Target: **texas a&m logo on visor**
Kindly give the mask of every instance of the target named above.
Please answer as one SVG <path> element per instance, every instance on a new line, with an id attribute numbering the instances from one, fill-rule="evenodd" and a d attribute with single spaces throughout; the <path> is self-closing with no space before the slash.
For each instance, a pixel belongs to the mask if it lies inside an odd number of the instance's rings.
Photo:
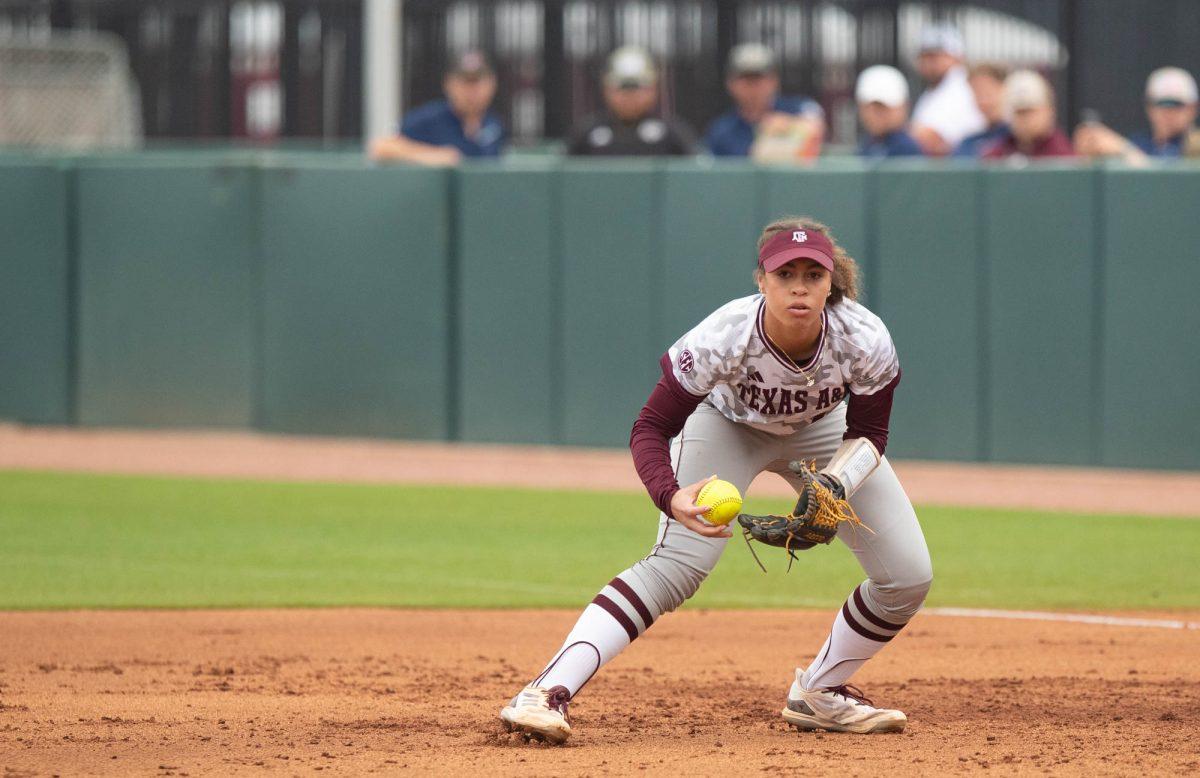
<path id="1" fill-rule="evenodd" d="M 799 230 L 792 233 L 792 238 L 793 242 L 802 243 L 807 242 L 808 238 L 806 231 Z"/>
<path id="2" fill-rule="evenodd" d="M 689 373 L 694 367 L 694 359 L 692 353 L 688 350 L 684 349 L 679 355 L 678 360 L 679 368 L 682 373 Z"/>

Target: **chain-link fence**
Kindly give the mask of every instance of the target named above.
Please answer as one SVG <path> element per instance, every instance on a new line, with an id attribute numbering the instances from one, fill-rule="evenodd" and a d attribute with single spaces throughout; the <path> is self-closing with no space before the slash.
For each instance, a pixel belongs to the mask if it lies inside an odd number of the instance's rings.
<path id="1" fill-rule="evenodd" d="M 129 69 L 124 45 L 118 37 L 100 33 L 53 34 L 39 40 L 0 40 L 0 146 L 85 148 L 127 148 L 139 146 L 142 138 L 141 117 L 137 88 Z"/>
<path id="2" fill-rule="evenodd" d="M 1143 125 L 1142 87 L 1149 71 L 1165 64 L 1200 72 L 1200 17 L 1194 0 L 749 0 L 403 0 L 402 90 L 405 109 L 440 95 L 443 69 L 458 50 L 481 46 L 493 56 L 500 85 L 495 107 L 518 143 L 563 137 L 574 123 L 600 106 L 599 79 L 607 53 L 626 42 L 646 46 L 661 60 L 663 112 L 702 127 L 729 106 L 723 83 L 724 61 L 733 45 L 747 40 L 765 42 L 779 53 L 784 92 L 817 98 L 830 118 L 833 141 L 847 143 L 857 131 L 852 92 L 855 75 L 868 65 L 887 62 L 907 70 L 917 86 L 911 63 L 919 27 L 932 20 L 952 22 L 963 32 L 969 61 L 992 60 L 1038 68 L 1054 82 L 1064 123 L 1072 127 L 1086 108 L 1098 110 L 1109 124 L 1127 132 Z M 63 29 L 109 32 L 123 39 L 138 86 L 146 138 L 360 139 L 363 129 L 363 0 L 0 0 L 0 40 L 37 37 Z"/>
<path id="3" fill-rule="evenodd" d="M 499 86 L 498 109 L 517 141 L 564 136 L 570 127 L 601 108 L 600 82 L 607 55 L 616 47 L 632 43 L 648 49 L 662 66 L 661 107 L 666 116 L 679 116 L 699 129 L 729 107 L 724 85 L 725 59 L 734 44 L 750 41 L 765 43 L 777 53 L 783 92 L 813 97 L 824 106 L 834 142 L 852 143 L 858 126 L 852 94 L 857 73 L 870 64 L 889 63 L 909 72 L 917 86 L 913 65 L 920 30 L 933 20 L 954 23 L 962 30 L 970 58 L 1036 68 L 1060 85 L 1068 56 L 1057 35 L 1062 26 L 1060 3 L 993 0 L 991 8 L 956 2 L 798 2 L 794 0 L 741 0 L 737 3 L 701 0 L 405 0 L 404 77 L 405 105 L 415 105 L 439 95 L 442 69 L 460 50 L 481 46 L 495 57 Z"/>

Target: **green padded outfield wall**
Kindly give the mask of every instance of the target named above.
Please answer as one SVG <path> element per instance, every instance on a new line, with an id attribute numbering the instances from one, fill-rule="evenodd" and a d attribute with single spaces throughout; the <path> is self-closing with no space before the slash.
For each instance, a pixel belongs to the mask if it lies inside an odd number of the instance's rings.
<path id="1" fill-rule="evenodd" d="M 1087 169 L 1037 169 L 986 171 L 984 199 L 985 240 L 978 264 L 986 275 L 987 402 L 988 459 L 1011 462 L 1096 464 L 1099 450 L 1098 315 L 1096 301 L 1099 240 L 1094 226 L 1098 173 Z"/>
<path id="2" fill-rule="evenodd" d="M 483 165 L 465 165 L 456 176 L 457 291 L 454 295 L 457 327 L 458 433 L 462 439 L 476 441 L 546 443 L 561 438 L 563 377 L 558 366 L 560 326 L 557 317 L 560 303 L 558 241 L 558 177 L 553 168 L 514 169 Z"/>
<path id="3" fill-rule="evenodd" d="M 262 171 L 262 220 L 261 425 L 269 430 L 347 435 L 368 435 L 439 439 L 448 436 L 452 403 L 450 363 L 448 172 L 442 170 L 365 168 L 355 159 L 344 166 L 268 165 Z"/>
<path id="4" fill-rule="evenodd" d="M 71 320 L 68 208 L 69 172 L 53 163 L 31 164 L 0 162 L 0 418 L 36 423 L 65 424 L 71 420 L 70 326 Z"/>
<path id="5" fill-rule="evenodd" d="M 257 427 L 291 432 L 624 446 L 634 417 L 658 376 L 658 357 L 673 339 L 720 303 L 752 291 L 753 241 L 768 218 L 804 212 L 829 224 L 865 270 L 867 304 L 884 318 L 896 341 L 905 374 L 895 405 L 890 453 L 897 457 L 1200 468 L 1200 450 L 1189 433 L 1200 426 L 1200 363 L 1193 340 L 1200 327 L 1199 285 L 1200 169 L 985 169 L 926 163 L 838 164 L 792 169 L 671 161 L 546 161 L 467 166 L 453 171 L 366 166 L 358 155 L 162 155 L 5 161 L 0 174 L 0 418 L 121 425 Z"/>
<path id="6" fill-rule="evenodd" d="M 1101 417 L 1103 421 L 1102 464 L 1119 466 L 1194 469 L 1200 467 L 1200 349 L 1197 345 L 1200 332 L 1200 214 L 1200 170 L 1109 171 L 1104 174 L 1103 217 L 1098 229 L 1103 238 L 1104 348 Z"/>
<path id="7" fill-rule="evenodd" d="M 660 375 L 658 359 L 667 347 L 661 340 L 662 272 L 659 222 L 661 175 L 655 163 L 630 161 L 565 162 L 561 175 L 561 221 L 562 303 L 559 311 L 560 351 L 556 359 L 562 370 L 563 443 L 575 445 L 627 445 L 632 423 Z"/>
<path id="8" fill-rule="evenodd" d="M 757 171 L 740 164 L 726 166 L 719 163 L 701 166 L 693 162 L 669 162 L 665 165 L 659 242 L 662 247 L 661 262 L 663 304 L 659 342 L 660 353 L 721 305 L 757 291 L 752 276 L 756 258 L 755 243 L 763 222 L 761 180 Z"/>
<path id="9" fill-rule="evenodd" d="M 982 172 L 950 168 L 937 170 L 897 163 L 881 167 L 876 173 L 875 283 L 872 287 L 872 309 L 884 319 L 895 342 L 904 375 L 895 397 L 888 451 L 895 457 L 973 460 L 981 457 L 985 451 L 981 428 L 984 389 L 981 379 L 981 303 L 983 293 L 977 253 L 981 239 L 980 196 Z"/>
<path id="10" fill-rule="evenodd" d="M 77 169 L 79 378 L 78 421 L 91 425 L 137 425 L 246 427 L 253 423 L 255 343 L 254 169 L 247 167 L 165 160 L 150 162 L 83 162 Z"/>

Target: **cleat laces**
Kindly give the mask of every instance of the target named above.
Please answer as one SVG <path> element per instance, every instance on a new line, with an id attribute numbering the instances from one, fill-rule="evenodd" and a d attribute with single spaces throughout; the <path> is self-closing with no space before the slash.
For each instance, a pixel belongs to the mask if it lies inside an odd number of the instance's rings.
<path id="1" fill-rule="evenodd" d="M 527 688 L 521 692 L 521 704 L 534 706 L 557 712 L 569 723 L 568 709 L 570 700 L 570 694 L 566 687 L 560 685 L 549 689 L 538 687 Z"/>
<path id="2" fill-rule="evenodd" d="M 854 686 L 845 684 L 838 686 L 829 688 L 824 691 L 841 696 L 849 701 L 874 707 L 874 703 L 870 699 L 866 697 L 862 690 Z"/>

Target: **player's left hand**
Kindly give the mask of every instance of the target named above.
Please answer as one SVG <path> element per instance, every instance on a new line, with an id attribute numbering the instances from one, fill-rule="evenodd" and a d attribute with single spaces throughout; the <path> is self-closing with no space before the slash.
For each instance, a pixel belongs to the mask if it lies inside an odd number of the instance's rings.
<path id="1" fill-rule="evenodd" d="M 826 473 L 819 471 L 811 472 L 810 477 L 827 489 L 839 500 L 846 500 L 845 487 L 834 477 Z M 801 463 L 794 462 L 789 464 L 789 468 L 804 478 L 805 476 L 794 466 Z"/>
<path id="2" fill-rule="evenodd" d="M 818 544 L 829 544 L 836 537 L 840 524 L 844 522 L 860 527 L 865 527 L 845 498 L 845 489 L 838 479 L 825 473 L 818 472 L 813 464 L 795 461 L 788 466 L 801 480 L 797 504 L 791 514 L 785 516 L 777 515 L 764 516 L 741 514 L 738 519 L 748 543 L 752 539 L 765 544 L 785 548 L 793 560 L 796 551 L 807 550 Z"/>

